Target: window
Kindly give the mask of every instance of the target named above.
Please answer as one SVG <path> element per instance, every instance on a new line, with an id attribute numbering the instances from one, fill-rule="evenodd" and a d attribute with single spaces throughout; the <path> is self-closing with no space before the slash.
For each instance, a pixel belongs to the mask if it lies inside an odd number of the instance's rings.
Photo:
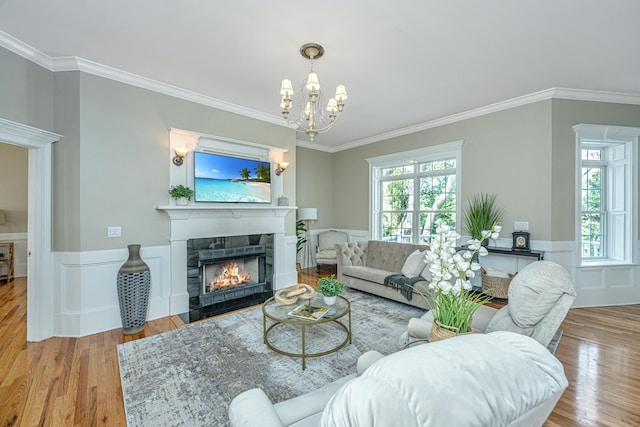
<path id="1" fill-rule="evenodd" d="M 577 137 L 579 175 L 577 180 L 579 195 L 577 226 L 577 233 L 579 245 L 579 257 L 583 263 L 631 263 L 634 259 L 634 241 L 637 234 L 637 190 L 637 146 L 640 129 L 614 126 L 588 125 L 578 125 L 574 127 Z"/>
<path id="2" fill-rule="evenodd" d="M 408 243 L 428 243 L 434 230 L 435 219 L 442 218 L 454 228 L 456 224 L 457 205 L 456 200 L 456 188 L 461 142 L 458 142 L 369 159 L 371 182 L 371 212 L 372 238 L 381 240 Z"/>
<path id="3" fill-rule="evenodd" d="M 602 258 L 606 256 L 604 241 L 604 236 L 606 212 L 604 208 L 603 179 L 606 175 L 606 162 L 602 160 L 606 154 L 604 149 L 598 149 L 594 147 L 583 146 L 582 150 L 581 187 L 581 256 L 584 258 Z"/>

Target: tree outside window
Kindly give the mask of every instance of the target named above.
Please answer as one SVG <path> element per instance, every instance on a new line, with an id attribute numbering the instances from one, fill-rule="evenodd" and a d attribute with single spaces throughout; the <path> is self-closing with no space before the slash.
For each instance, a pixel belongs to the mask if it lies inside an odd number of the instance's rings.
<path id="1" fill-rule="evenodd" d="M 456 159 L 451 159 L 404 165 L 383 169 L 381 174 L 382 208 L 381 213 L 382 239 L 387 241 L 428 243 L 435 232 L 435 221 L 439 218 L 443 218 L 450 226 L 455 227 L 456 197 Z"/>

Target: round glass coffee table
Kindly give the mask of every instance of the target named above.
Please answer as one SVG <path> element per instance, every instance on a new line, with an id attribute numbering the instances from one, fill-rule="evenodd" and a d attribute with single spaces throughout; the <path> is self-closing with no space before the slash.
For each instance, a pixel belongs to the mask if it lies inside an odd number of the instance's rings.
<path id="1" fill-rule="evenodd" d="M 306 359 L 323 356 L 336 352 L 348 343 L 351 343 L 351 315 L 350 304 L 348 300 L 342 296 L 338 296 L 335 304 L 330 306 L 325 305 L 321 294 L 317 294 L 309 300 L 299 300 L 298 303 L 287 305 L 276 302 L 273 297 L 267 300 L 262 306 L 263 316 L 263 335 L 264 343 L 272 350 L 280 354 L 292 357 L 297 357 L 302 359 L 302 369 L 306 369 Z M 307 353 L 306 338 L 306 328 L 309 326 L 317 326 L 321 327 L 330 323 L 338 324 L 345 333 L 345 339 L 337 345 L 323 351 L 312 353 Z M 301 353 L 286 351 L 275 346 L 269 339 L 270 334 L 279 325 L 293 325 L 300 328 L 301 334 Z M 326 307 L 329 309 L 319 320 L 310 320 L 293 316 L 289 314 L 293 309 L 303 304 L 315 307 Z M 349 323 L 345 324 L 342 319 L 347 315 Z M 273 323 L 267 327 L 267 319 L 270 319 Z"/>

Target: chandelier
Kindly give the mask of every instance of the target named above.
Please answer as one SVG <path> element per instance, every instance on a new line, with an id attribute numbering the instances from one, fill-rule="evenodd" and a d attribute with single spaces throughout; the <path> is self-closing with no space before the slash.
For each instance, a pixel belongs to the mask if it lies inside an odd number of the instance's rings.
<path id="1" fill-rule="evenodd" d="M 331 128 L 338 115 L 342 112 L 347 95 L 345 85 L 338 85 L 335 92 L 335 96 L 329 99 L 326 105 L 326 113 L 323 107 L 324 103 L 318 75 L 313 70 L 313 61 L 321 57 L 324 53 L 324 49 L 321 45 L 313 43 L 307 43 L 300 48 L 300 54 L 310 60 L 310 72 L 301 85 L 299 92 L 299 100 L 301 110 L 299 114 L 291 114 L 294 93 L 290 79 L 283 79 L 280 89 L 282 114 L 288 123 L 297 125 L 297 131 L 306 133 L 312 143 L 316 134 L 325 132 Z"/>

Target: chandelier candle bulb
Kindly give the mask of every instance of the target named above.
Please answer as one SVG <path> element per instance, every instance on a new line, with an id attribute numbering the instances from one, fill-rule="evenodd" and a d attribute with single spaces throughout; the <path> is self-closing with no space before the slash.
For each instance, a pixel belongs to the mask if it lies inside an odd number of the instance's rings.
<path id="1" fill-rule="evenodd" d="M 320 88 L 319 78 L 316 72 L 310 72 L 307 79 L 307 84 L 306 86 L 309 91 L 314 92 L 318 91 Z"/>
<path id="2" fill-rule="evenodd" d="M 291 98 L 294 92 L 293 90 L 291 81 L 288 79 L 283 79 L 282 82 L 281 87 L 280 94 L 283 95 L 283 99 Z"/>

